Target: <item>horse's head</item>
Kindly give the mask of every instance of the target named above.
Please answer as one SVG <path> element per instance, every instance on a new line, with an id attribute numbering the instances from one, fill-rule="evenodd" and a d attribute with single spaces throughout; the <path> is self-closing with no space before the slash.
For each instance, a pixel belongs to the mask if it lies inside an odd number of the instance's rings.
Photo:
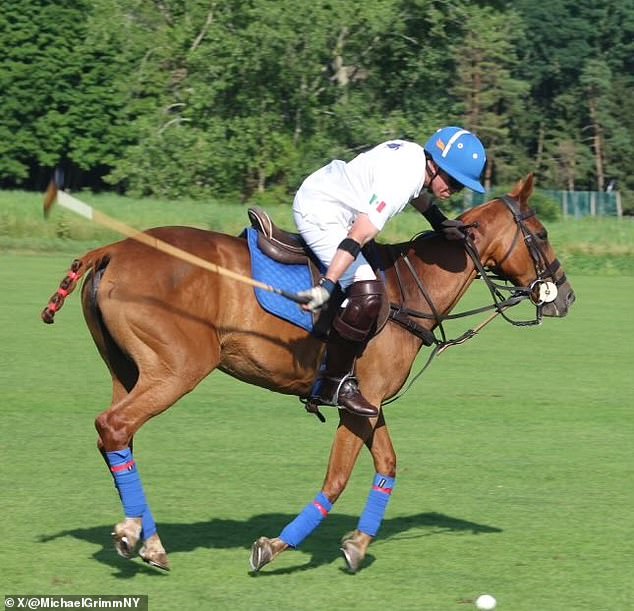
<path id="1" fill-rule="evenodd" d="M 575 300 L 575 294 L 548 240 L 547 231 L 529 205 L 528 201 L 533 191 L 533 175 L 529 174 L 524 180 L 519 182 L 512 193 L 466 212 L 462 218 L 465 223 L 477 223 L 477 228 L 473 233 L 474 241 L 480 253 L 483 265 L 518 287 L 530 287 L 531 298 L 545 316 L 564 317 Z"/>

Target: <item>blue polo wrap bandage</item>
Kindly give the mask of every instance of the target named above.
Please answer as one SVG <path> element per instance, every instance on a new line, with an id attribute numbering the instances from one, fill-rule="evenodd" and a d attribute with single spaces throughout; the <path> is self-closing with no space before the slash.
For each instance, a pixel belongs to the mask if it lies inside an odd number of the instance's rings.
<path id="1" fill-rule="evenodd" d="M 279 538 L 284 542 L 291 547 L 296 548 L 316 529 L 331 510 L 333 505 L 321 491 L 312 503 L 305 507 L 305 509 L 290 523 L 282 531 Z"/>
<path id="2" fill-rule="evenodd" d="M 105 455 L 124 509 L 125 516 L 129 518 L 142 518 L 142 539 L 146 539 L 157 532 L 156 525 L 147 503 L 140 477 L 130 448 L 111 452 L 106 452 Z"/>
<path id="3" fill-rule="evenodd" d="M 358 524 L 358 530 L 373 537 L 377 534 L 384 517 L 391 494 L 395 484 L 395 478 L 388 477 L 377 473 L 374 479 L 372 488 L 368 496 L 368 499 L 363 513 Z"/>

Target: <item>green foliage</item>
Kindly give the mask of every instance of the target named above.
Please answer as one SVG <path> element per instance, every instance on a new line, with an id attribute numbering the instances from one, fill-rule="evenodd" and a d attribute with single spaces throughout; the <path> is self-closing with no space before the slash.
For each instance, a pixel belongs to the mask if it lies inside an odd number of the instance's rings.
<path id="1" fill-rule="evenodd" d="M 536 189 L 531 196 L 530 201 L 530 205 L 536 212 L 542 221 L 546 223 L 561 220 L 562 215 L 561 210 L 561 205 L 555 200 L 539 189 Z M 481 196 L 474 197 L 476 202 L 487 201 L 503 196 L 512 192 L 515 185 L 513 182 L 505 185 L 499 185 L 487 193 L 485 197 Z"/>
<path id="2" fill-rule="evenodd" d="M 536 211 L 540 219 L 544 222 L 558 221 L 561 217 L 561 208 L 558 202 L 539 191 L 535 191 L 531 198 L 530 205 Z"/>
<path id="3" fill-rule="evenodd" d="M 473 6 L 464 10 L 463 35 L 452 48 L 457 67 L 456 78 L 452 90 L 461 101 L 459 108 L 465 117 L 465 125 L 476 132 L 487 145 L 487 163 L 485 186 L 491 186 L 494 175 L 497 183 L 515 179 L 518 163 L 522 158 L 521 148 L 516 146 L 514 125 L 519 124 L 524 113 L 524 99 L 528 89 L 528 84 L 513 77 L 519 64 L 514 42 L 519 37 L 524 37 L 523 24 L 517 13 L 510 11 L 500 12 L 488 7 Z"/>
<path id="4" fill-rule="evenodd" d="M 291 213 L 290 206 L 293 200 L 293 195 L 288 193 L 286 188 L 278 185 L 259 192 L 255 192 L 247 202 L 249 206 L 259 206 L 269 211 L 275 207 L 286 206 L 286 216 L 290 217 Z"/>
<path id="5" fill-rule="evenodd" d="M 621 188 L 632 188 L 634 177 L 631 161 L 634 157 L 634 125 L 630 111 L 634 88 L 634 72 L 632 66 L 634 31 L 634 4 L 630 1 L 616 5 L 608 0 L 554 0 L 546 4 L 521 0 L 513 3 L 525 23 L 527 35 L 517 41 L 524 62 L 522 73 L 531 86 L 531 114 L 524 122 L 533 125 L 532 134 L 526 131 L 524 147 L 532 139 L 537 171 L 547 179 L 549 188 L 593 190 L 612 179 L 618 180 Z M 596 145 L 596 136 L 606 139 L 599 150 Z M 630 162 L 625 161 L 624 155 L 629 155 Z"/>
<path id="6" fill-rule="evenodd" d="M 525 0 L 512 3 L 427 0 L 387 0 L 377 3 L 352 3 L 345 0 L 262 0 L 192 1 L 90 0 L 51 3 L 47 0 L 7 0 L 0 15 L 0 46 L 4 68 L 0 75 L 0 187 L 43 188 L 54 165 L 64 165 L 70 185 L 174 198 L 220 196 L 245 201 L 271 189 L 292 194 L 304 176 L 334 157 L 345 159 L 387 138 L 404 137 L 421 141 L 442 124 L 462 124 L 478 132 L 489 149 L 488 186 L 509 182 L 535 169 L 551 188 L 601 188 L 614 180 L 625 193 L 634 190 L 634 64 L 634 6 L 630 0 L 615 4 L 607 0 L 554 0 L 546 5 Z"/>
<path id="7" fill-rule="evenodd" d="M 115 170 L 105 179 L 112 184 L 124 183 L 133 197 L 151 195 L 155 197 L 176 199 L 186 197 L 203 198 L 211 193 L 230 194 L 229 185 L 234 184 L 238 177 L 238 170 L 231 172 L 235 165 L 226 164 L 226 154 L 215 146 L 212 133 L 206 135 L 186 128 L 177 123 L 156 129 L 152 133 L 148 132 L 142 142 L 128 149 L 126 157 L 117 163 Z M 239 193 L 239 189 L 235 187 L 233 194 Z M 228 153 L 232 153 L 230 148 L 224 147 Z"/>

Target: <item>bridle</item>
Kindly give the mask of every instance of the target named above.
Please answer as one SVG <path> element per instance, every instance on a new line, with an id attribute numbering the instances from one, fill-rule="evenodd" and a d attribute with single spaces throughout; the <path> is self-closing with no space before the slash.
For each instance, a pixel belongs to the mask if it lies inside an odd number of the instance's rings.
<path id="1" fill-rule="evenodd" d="M 532 209 L 522 213 L 518 201 L 507 194 L 500 198 L 509 210 L 516 224 L 516 233 L 506 254 L 496 263 L 496 267 L 491 270 L 483 265 L 480 254 L 472 238 L 467 234 L 464 241 L 465 250 L 474 264 L 476 277 L 484 281 L 490 293 L 493 303 L 482 307 L 458 313 L 443 315 L 439 312 L 406 253 L 402 251 L 393 263 L 401 293 L 404 299 L 404 284 L 397 262 L 402 261 L 414 279 L 418 289 L 429 306 L 431 313 L 422 312 L 399 305 L 392 304 L 390 318 L 422 339 L 426 345 L 436 344 L 441 346 L 462 343 L 471 336 L 471 331 L 454 340 L 447 340 L 442 324 L 445 321 L 493 310 L 514 326 L 530 326 L 542 324 L 542 307 L 556 298 L 559 286 L 566 282 L 565 272 L 555 279 L 555 274 L 562 267 L 558 259 L 549 262 L 536 237 L 526 225 L 526 221 L 536 215 Z M 500 270 L 500 267 L 523 241 L 533 261 L 536 279 L 527 286 L 514 286 Z M 506 310 L 528 299 L 536 306 L 535 318 L 528 320 L 513 320 L 506 314 Z M 414 319 L 434 320 L 443 339 L 438 340 L 432 332 L 417 324 Z M 478 226 L 478 222 L 464 226 L 467 230 Z M 503 292 L 508 292 L 509 296 L 505 297 Z"/>
<path id="2" fill-rule="evenodd" d="M 530 231 L 525 222 L 537 214 L 531 209 L 521 212 L 518 201 L 507 195 L 500 198 L 511 213 L 516 224 L 517 229 L 509 250 L 497 263 L 493 270 L 487 270 L 483 265 L 478 251 L 473 241 L 469 236 L 465 240 L 465 249 L 472 260 L 478 272 L 479 277 L 486 283 L 494 302 L 491 307 L 497 309 L 504 319 L 516 326 L 528 326 L 540 324 L 542 320 L 542 309 L 545 304 L 555 300 L 558 293 L 558 288 L 566 282 L 567 278 L 563 271 L 559 278 L 555 278 L 555 274 L 561 267 L 560 261 L 556 258 L 549 262 L 534 233 Z M 494 280 L 500 280 L 506 283 L 511 281 L 500 272 L 501 264 L 508 259 L 520 242 L 520 234 L 533 262 L 536 278 L 528 287 L 520 287 L 507 284 L 499 284 Z M 515 305 L 528 298 L 536 307 L 535 319 L 525 321 L 513 321 L 503 311 L 511 306 Z M 501 291 L 511 291 L 511 297 L 507 300 L 502 296 Z"/>
<path id="3" fill-rule="evenodd" d="M 399 399 L 425 371 L 435 357 L 450 346 L 461 344 L 472 338 L 499 314 L 513 326 L 532 326 L 542 324 L 542 306 L 555 300 L 557 296 L 558 288 L 567 281 L 565 273 L 556 279 L 555 274 L 562 266 L 557 258 L 549 262 L 535 235 L 526 225 L 526 221 L 537 214 L 531 209 L 522 213 L 518 201 L 506 194 L 500 198 L 511 213 L 516 224 L 516 232 L 508 251 L 496 264 L 496 269 L 488 270 L 482 263 L 480 254 L 473 240 L 469 235 L 468 229 L 478 227 L 478 222 L 465 225 L 466 235 L 464 242 L 465 250 L 473 262 L 477 273 L 476 277 L 484 281 L 494 302 L 489 305 L 454 314 L 441 315 L 438 311 L 405 252 L 401 251 L 398 259 L 394 260 L 394 268 L 402 297 L 404 298 L 403 282 L 398 267 L 398 260 L 403 261 L 429 306 L 431 313 L 420 312 L 400 305 L 390 304 L 390 319 L 421 339 L 425 345 L 435 345 L 424 366 L 411 380 L 403 391 L 382 404 L 386 405 Z M 500 272 L 500 265 L 509 258 L 520 243 L 520 234 L 531 257 L 536 275 L 535 280 L 525 287 L 510 285 L 510 280 Z M 493 314 L 484 322 L 454 339 L 447 339 L 443 326 L 443 321 L 474 315 L 489 310 L 494 310 Z M 528 320 L 513 320 L 506 314 L 506 310 L 528 299 L 535 305 L 536 311 L 534 319 Z M 442 338 L 438 339 L 434 333 L 416 322 L 415 318 L 435 321 Z M 511 292 L 508 297 L 504 297 L 503 291 Z"/>

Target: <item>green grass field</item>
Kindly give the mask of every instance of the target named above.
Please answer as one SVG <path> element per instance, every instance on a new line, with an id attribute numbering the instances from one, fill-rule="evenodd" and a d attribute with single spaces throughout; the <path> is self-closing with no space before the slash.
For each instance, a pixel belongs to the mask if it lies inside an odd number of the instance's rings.
<path id="1" fill-rule="evenodd" d="M 147 424 L 136 437 L 135 452 L 150 502 L 174 569 L 168 575 L 116 555 L 110 541 L 109 531 L 122 514 L 110 476 L 95 448 L 94 417 L 109 404 L 109 378 L 82 321 L 77 293 L 71 297 L 51 328 L 41 323 L 38 315 L 64 274 L 72 257 L 6 254 L 0 254 L 0 360 L 3 535 L 0 573 L 4 594 L 149 594 L 150 610 L 195 609 L 427 609 L 435 611 L 474 609 L 472 601 L 483 591 L 497 596 L 499 611 L 624 611 L 634 607 L 631 530 L 634 517 L 632 430 L 633 276 L 570 276 L 579 298 L 568 319 L 547 321 L 539 328 L 519 329 L 497 320 L 468 344 L 447 350 L 401 400 L 385 409 L 399 459 L 398 482 L 385 521 L 362 572 L 349 576 L 338 553 L 339 538 L 355 526 L 371 484 L 373 469 L 367 453 L 363 454 L 347 490 L 328 518 L 299 551 L 284 554 L 255 577 L 248 574 L 248 549 L 258 535 L 274 536 L 314 497 L 322 482 L 337 418 L 332 410 L 325 425 L 305 413 L 297 400 L 247 386 L 216 372 L 166 414 Z M 465 305 L 484 304 L 477 289 L 465 299 Z"/>

